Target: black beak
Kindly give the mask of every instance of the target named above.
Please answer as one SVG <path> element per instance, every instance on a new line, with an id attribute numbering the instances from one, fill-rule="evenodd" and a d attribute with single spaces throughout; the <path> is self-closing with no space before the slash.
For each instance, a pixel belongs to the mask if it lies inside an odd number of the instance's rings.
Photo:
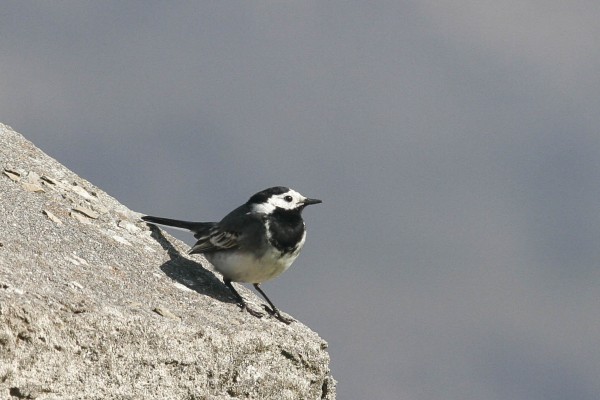
<path id="1" fill-rule="evenodd" d="M 309 205 L 322 203 L 322 200 L 316 199 L 311 199 L 307 198 L 302 202 L 303 206 L 305 206 Z"/>

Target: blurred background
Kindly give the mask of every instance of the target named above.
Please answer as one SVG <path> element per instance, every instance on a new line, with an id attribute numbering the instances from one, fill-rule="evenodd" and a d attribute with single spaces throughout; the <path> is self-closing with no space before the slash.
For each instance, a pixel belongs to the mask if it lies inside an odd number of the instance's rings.
<path id="1" fill-rule="evenodd" d="M 598 400 L 600 390 L 600 3 L 582 0 L 434 1 L 383 1 L 361 2 L 322 1 L 140 2 L 25 2 L 8 0 L 0 8 L 0 118 L 59 161 L 136 211 L 179 219 L 217 220 L 259 190 L 276 185 L 286 185 L 325 202 L 304 212 L 310 235 L 302 255 L 287 273 L 263 286 L 280 308 L 313 328 L 328 342 L 340 399 Z M 177 234 L 191 244 L 191 235 Z"/>

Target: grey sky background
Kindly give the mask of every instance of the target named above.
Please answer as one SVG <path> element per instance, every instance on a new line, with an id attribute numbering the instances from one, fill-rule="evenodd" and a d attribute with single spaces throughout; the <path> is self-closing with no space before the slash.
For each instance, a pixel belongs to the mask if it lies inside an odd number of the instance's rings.
<path id="1" fill-rule="evenodd" d="M 423 0 L 356 2 L 323 1 L 141 2 L 3 2 L 0 11 L 0 121 L 13 127 L 55 158 L 136 211 L 181 219 L 217 220 L 258 190 L 284 184 L 325 202 L 304 212 L 310 235 L 303 253 L 287 273 L 263 286 L 278 306 L 317 331 L 328 341 L 340 399 L 597 400 L 600 393 L 600 3 L 592 1 L 525 0 L 436 2 Z"/>

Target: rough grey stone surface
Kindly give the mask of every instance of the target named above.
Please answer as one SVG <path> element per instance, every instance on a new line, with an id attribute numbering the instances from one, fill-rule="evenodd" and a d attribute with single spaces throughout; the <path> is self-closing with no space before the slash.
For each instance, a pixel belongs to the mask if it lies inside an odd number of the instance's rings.
<path id="1" fill-rule="evenodd" d="M 335 399 L 335 383 L 330 373 L 326 341 L 298 321 L 287 326 L 271 318 L 257 319 L 239 309 L 218 275 L 206 269 L 206 260 L 186 255 L 187 246 L 161 231 L 139 222 L 139 215 L 49 157 L 7 126 L 0 124 L 0 399 L 222 399 L 239 398 L 262 399 Z M 260 299 L 238 285 L 245 297 L 259 307 Z"/>

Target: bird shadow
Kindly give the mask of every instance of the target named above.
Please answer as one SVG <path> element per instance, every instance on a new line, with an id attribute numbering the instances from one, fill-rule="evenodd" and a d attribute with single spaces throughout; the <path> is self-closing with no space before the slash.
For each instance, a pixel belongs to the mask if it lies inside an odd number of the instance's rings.
<path id="1" fill-rule="evenodd" d="M 203 295 L 209 296 L 219 301 L 227 303 L 236 303 L 236 300 L 224 283 L 215 276 L 214 273 L 206 269 L 202 264 L 193 261 L 183 256 L 171 243 L 164 235 L 162 231 L 154 225 L 148 224 L 151 231 L 151 237 L 156 240 L 167 253 L 170 259 L 161 265 L 160 268 L 166 275 L 175 281 L 196 292 Z"/>

